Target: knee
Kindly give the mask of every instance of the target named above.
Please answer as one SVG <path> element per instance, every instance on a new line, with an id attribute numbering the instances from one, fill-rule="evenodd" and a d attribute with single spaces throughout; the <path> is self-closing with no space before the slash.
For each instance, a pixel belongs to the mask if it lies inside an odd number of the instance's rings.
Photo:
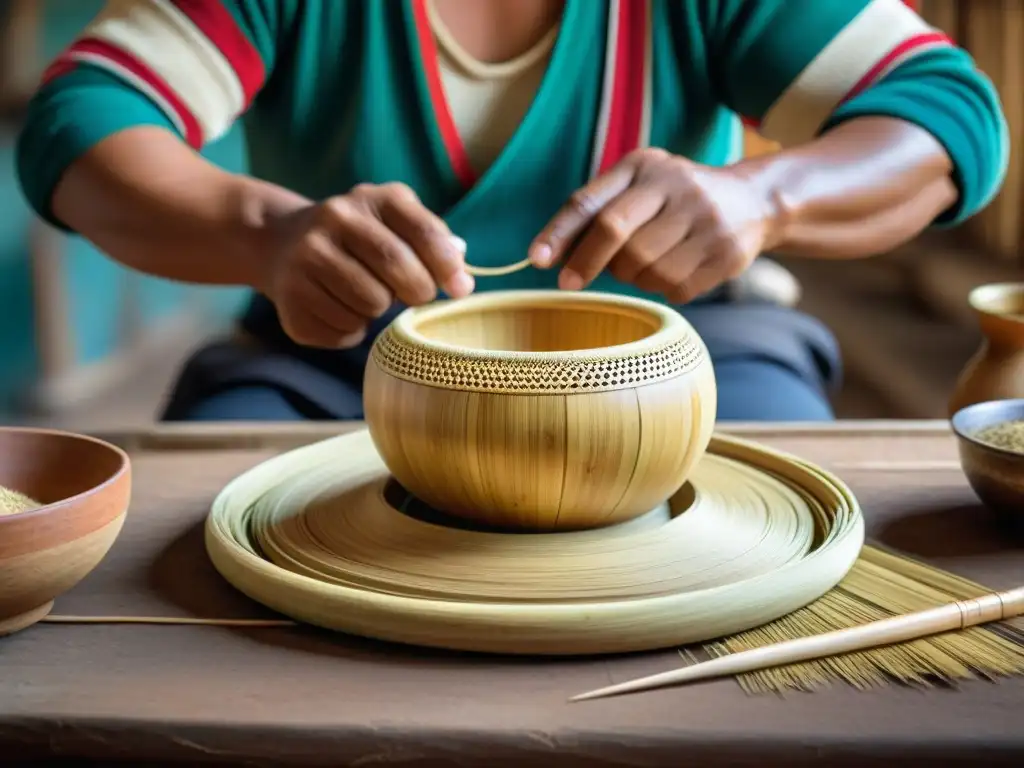
<path id="1" fill-rule="evenodd" d="M 789 368 L 768 360 L 742 359 L 724 361 L 715 365 L 718 393 L 718 421 L 831 421 L 836 418 L 822 383 L 815 381 L 809 381 Z"/>

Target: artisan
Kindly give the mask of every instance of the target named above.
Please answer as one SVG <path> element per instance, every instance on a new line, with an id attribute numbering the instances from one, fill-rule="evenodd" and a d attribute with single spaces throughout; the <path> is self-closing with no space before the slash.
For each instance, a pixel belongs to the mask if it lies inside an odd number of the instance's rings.
<path id="1" fill-rule="evenodd" d="M 20 183 L 37 213 L 56 227 L 79 234 L 129 268 L 178 282 L 249 287 L 253 296 L 231 337 L 206 344 L 186 363 L 163 415 L 167 419 L 359 419 L 364 365 L 374 336 L 401 308 L 476 291 L 535 288 L 606 291 L 643 296 L 677 306 L 705 339 L 717 370 L 720 419 L 827 420 L 840 362 L 834 338 L 819 322 L 780 301 L 742 300 L 730 289 L 762 254 L 780 253 L 819 259 L 853 259 L 884 253 L 931 227 L 953 226 L 976 213 L 994 197 L 1006 173 L 1009 140 L 997 93 L 967 54 L 897 0 L 115 0 L 51 63 L 30 108 L 17 151 Z M 202 155 L 239 120 L 244 127 L 252 176 L 227 172 Z M 775 154 L 743 157 L 744 125 L 784 147 Z M 534 266 L 504 277 L 471 277 L 465 266 L 501 267 L 526 256 Z"/>

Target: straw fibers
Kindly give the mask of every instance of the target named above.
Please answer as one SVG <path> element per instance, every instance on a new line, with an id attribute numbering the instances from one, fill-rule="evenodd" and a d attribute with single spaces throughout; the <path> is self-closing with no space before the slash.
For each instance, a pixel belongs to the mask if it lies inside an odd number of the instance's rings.
<path id="1" fill-rule="evenodd" d="M 763 670 L 739 676 L 738 682 L 749 693 L 775 693 L 791 690 L 814 690 L 841 681 L 864 690 L 896 682 L 927 687 L 952 684 L 978 677 L 991 680 L 1024 673 L 1024 625 L 1018 620 L 974 627 L 915 640 L 819 660 Z M 685 649 L 680 652 L 685 660 L 695 662 L 704 657 L 715 657 L 792 639 L 858 626 L 874 621 L 990 594 L 994 590 L 942 570 L 872 546 L 865 546 L 858 561 L 839 585 L 812 604 L 772 623 L 705 646 L 700 654 Z"/>

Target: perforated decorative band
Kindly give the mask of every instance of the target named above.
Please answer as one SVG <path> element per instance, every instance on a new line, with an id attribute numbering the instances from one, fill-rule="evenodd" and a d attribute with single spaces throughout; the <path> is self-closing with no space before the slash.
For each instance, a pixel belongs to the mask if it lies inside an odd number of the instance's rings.
<path id="1" fill-rule="evenodd" d="M 597 392 L 644 385 L 671 378 L 695 369 L 705 357 L 705 348 L 690 336 L 668 342 L 663 346 L 617 357 L 514 357 L 498 359 L 465 353 L 443 352 L 409 344 L 387 328 L 378 338 L 372 352 L 372 358 L 383 371 L 397 378 L 426 385 L 468 391 L 504 394 L 564 394 Z"/>

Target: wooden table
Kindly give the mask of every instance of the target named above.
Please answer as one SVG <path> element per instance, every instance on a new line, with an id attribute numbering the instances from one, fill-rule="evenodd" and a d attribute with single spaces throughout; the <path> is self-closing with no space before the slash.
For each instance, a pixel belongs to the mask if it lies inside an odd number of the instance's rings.
<path id="1" fill-rule="evenodd" d="M 745 696 L 734 680 L 575 705 L 565 702 L 569 694 L 678 665 L 678 655 L 668 652 L 613 659 L 513 660 L 464 656 L 392 646 L 304 628 L 240 629 L 178 626 L 93 626 L 45 624 L 0 641 L 0 764 L 10 765 L 16 756 L 147 765 L 183 760 L 192 764 L 535 767 L 729 765 L 853 765 L 927 762 L 931 765 L 1024 763 L 1024 680 L 970 683 L 957 690 L 915 690 L 897 687 L 866 693 L 843 688 L 782 698 Z M 279 451 L 336 434 L 343 427 L 332 425 L 162 427 L 152 432 L 105 435 L 131 450 L 136 478 L 132 511 L 123 533 L 103 565 L 56 605 L 58 613 L 262 617 L 268 612 L 234 592 L 208 564 L 200 530 L 211 500 L 230 478 Z M 1024 575 L 1024 545 L 998 529 L 976 502 L 957 465 L 955 445 L 944 424 L 907 422 L 846 423 L 825 427 L 729 426 L 731 431 L 801 455 L 836 471 L 851 484 L 865 508 L 871 538 L 998 588 L 1010 587 Z"/>

